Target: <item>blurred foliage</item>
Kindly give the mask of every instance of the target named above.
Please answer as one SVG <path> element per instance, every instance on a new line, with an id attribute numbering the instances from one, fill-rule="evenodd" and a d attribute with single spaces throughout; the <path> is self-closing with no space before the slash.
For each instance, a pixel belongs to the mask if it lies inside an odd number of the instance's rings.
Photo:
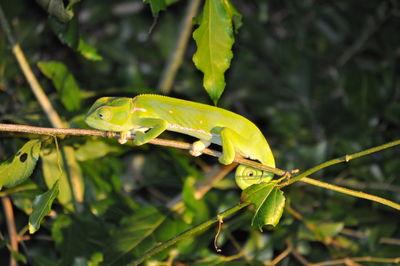
<path id="1" fill-rule="evenodd" d="M 396 0 L 370 1 L 277 1 L 231 1 L 242 17 L 241 26 L 235 34 L 231 66 L 225 74 L 226 86 L 218 106 L 240 113 L 256 123 L 269 141 L 279 168 L 303 170 L 332 158 L 398 139 L 400 131 L 400 3 Z M 60 141 L 59 146 L 74 151 L 73 165 L 62 164 L 62 172 L 51 141 L 47 140 L 38 165 L 29 180 L 13 188 L 2 189 L 1 196 L 9 195 L 14 205 L 16 228 L 21 235 L 27 234 L 27 222 L 36 196 L 43 198 L 60 175 L 64 176 L 57 199 L 53 203 L 51 216 L 34 221 L 37 232 L 24 240 L 24 248 L 16 254 L 32 265 L 122 265 L 160 243 L 238 203 L 241 191 L 235 186 L 232 173 L 200 200 L 193 197 L 195 181 L 202 180 L 210 167 L 217 164 L 217 159 L 204 156 L 193 158 L 184 151 L 148 145 L 137 147 L 120 146 L 116 141 L 84 137 L 71 137 Z M 137 1 L 67 1 L 49 1 L 59 4 L 57 14 L 33 1 L 13 0 L 0 3 L 14 34 L 59 115 L 73 127 L 87 127 L 82 119 L 92 103 L 101 96 L 132 96 L 142 93 L 159 93 L 155 89 L 178 36 L 187 1 L 155 0 Z M 235 258 L 239 266 L 245 264 L 258 265 L 273 260 L 290 245 L 302 256 L 310 262 L 365 256 L 391 258 L 398 256 L 400 248 L 400 220 L 398 212 L 380 205 L 298 182 L 284 189 L 287 206 L 279 223 L 275 228 L 264 228 L 263 232 L 250 226 L 253 215 L 248 209 L 225 221 L 217 243 L 223 252 L 217 253 L 212 244 L 215 233 L 213 228 L 179 243 L 155 256 L 150 260 L 199 265 L 224 264 Z M 349 163 L 324 169 L 312 177 L 400 202 L 400 152 L 397 147 Z M 44 126 L 51 126 L 29 88 L 2 29 L 0 36 L 0 122 Z M 203 74 L 195 68 L 192 58 L 196 50 L 196 42 L 191 39 L 175 81 L 171 96 L 206 103 L 211 103 L 202 85 Z M 2 133 L 0 140 L 0 162 L 15 155 L 23 144 L 19 137 Z M 85 182 L 76 187 L 85 191 L 67 190 L 71 168 Z M 5 214 L 2 210 L 0 218 L 2 236 L 1 247 L 5 247 L 8 240 Z M 173 212 L 170 208 L 181 194 L 183 199 L 184 212 Z M 0 265 L 7 265 L 10 252 L 6 247 L 0 250 Z M 290 265 L 300 265 L 295 256 L 287 255 L 283 261 Z M 184 136 L 167 133 L 162 137 L 183 140 Z M 52 194 L 42 206 L 51 203 L 56 194 Z M 49 64 L 55 64 L 55 68 L 45 69 Z"/>

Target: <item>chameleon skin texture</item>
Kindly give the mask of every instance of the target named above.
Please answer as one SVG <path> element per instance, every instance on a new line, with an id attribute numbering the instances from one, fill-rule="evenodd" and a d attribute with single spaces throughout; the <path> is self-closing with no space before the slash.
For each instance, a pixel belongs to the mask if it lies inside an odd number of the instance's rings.
<path id="1" fill-rule="evenodd" d="M 88 125 L 97 129 L 109 131 L 121 132 L 120 143 L 124 143 L 132 130 L 137 135 L 134 141 L 135 145 L 141 145 L 159 136 L 163 131 L 168 130 L 192 136 L 200 139 L 193 144 L 192 154 L 196 156 L 201 155 L 201 151 L 212 143 L 222 145 L 222 155 L 218 160 L 224 164 L 231 164 L 236 153 L 248 158 L 259 161 L 263 164 L 271 167 L 275 167 L 274 157 L 265 138 L 259 129 L 250 121 L 242 116 L 218 107 L 159 95 L 143 94 L 133 98 L 105 97 L 98 99 L 89 110 L 85 120 Z M 236 172 L 235 178 L 239 186 L 243 189 L 253 184 L 271 180 L 272 174 L 246 166 L 240 165 Z"/>

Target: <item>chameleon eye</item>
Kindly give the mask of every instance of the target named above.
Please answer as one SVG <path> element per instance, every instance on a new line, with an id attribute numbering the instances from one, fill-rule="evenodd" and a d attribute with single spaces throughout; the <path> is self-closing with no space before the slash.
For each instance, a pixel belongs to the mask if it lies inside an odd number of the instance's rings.
<path id="1" fill-rule="evenodd" d="M 104 121 L 109 121 L 111 119 L 112 115 L 111 111 L 109 109 L 103 108 L 99 110 L 98 109 L 98 114 L 97 114 L 100 119 Z"/>

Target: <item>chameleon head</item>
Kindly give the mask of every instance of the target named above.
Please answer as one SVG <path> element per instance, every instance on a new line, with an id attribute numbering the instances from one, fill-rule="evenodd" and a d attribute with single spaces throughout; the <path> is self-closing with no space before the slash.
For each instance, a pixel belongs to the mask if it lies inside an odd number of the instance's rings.
<path id="1" fill-rule="evenodd" d="M 243 190 L 250 186 L 254 184 L 260 184 L 258 183 L 268 182 L 273 178 L 273 174 L 269 172 L 243 165 L 239 165 L 237 168 L 235 175 L 235 180 L 238 186 Z"/>
<path id="2" fill-rule="evenodd" d="M 102 130 L 113 131 L 120 132 L 132 129 L 132 125 L 129 123 L 132 106 L 132 98 L 110 97 L 102 97 L 95 102 L 90 109 L 87 114 L 85 118 L 85 122 L 90 126 L 97 129 Z"/>

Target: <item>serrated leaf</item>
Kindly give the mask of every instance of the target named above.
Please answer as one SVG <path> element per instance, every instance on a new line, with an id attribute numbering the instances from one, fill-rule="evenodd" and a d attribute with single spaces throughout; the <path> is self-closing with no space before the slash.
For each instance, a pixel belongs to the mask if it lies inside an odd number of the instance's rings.
<path id="1" fill-rule="evenodd" d="M 38 66 L 43 74 L 52 81 L 54 86 L 60 94 L 61 100 L 63 104 L 68 111 L 72 111 L 80 109 L 81 100 L 80 93 L 80 89 L 75 79 L 64 64 L 60 62 L 51 61 L 45 62 L 38 62 Z"/>
<path id="2" fill-rule="evenodd" d="M 232 13 L 227 4 L 223 4 L 221 0 L 206 0 L 202 14 L 199 20 L 200 26 L 194 31 L 193 36 L 196 42 L 197 50 L 193 57 L 193 61 L 196 67 L 204 73 L 203 85 L 213 101 L 216 104 L 225 87 L 225 82 L 224 73 L 229 67 L 233 54 L 231 49 L 234 42 L 232 22 Z M 225 2 L 230 2 L 226 0 Z"/>
<path id="3" fill-rule="evenodd" d="M 234 28 L 235 28 L 235 33 L 237 33 L 239 29 L 242 25 L 242 16 L 232 4 L 229 0 L 222 0 L 222 2 L 229 15 L 232 19 Z"/>
<path id="4" fill-rule="evenodd" d="M 41 146 L 41 142 L 38 140 L 30 140 L 24 144 L 22 148 L 18 151 L 14 157 L 11 162 L 3 162 L 0 166 L 0 190 L 3 186 L 8 187 L 13 187 L 25 181 L 32 173 L 37 163 L 39 157 Z"/>
<path id="5" fill-rule="evenodd" d="M 102 57 L 97 51 L 96 47 L 92 46 L 87 43 L 82 39 L 79 40 L 79 45 L 77 50 L 83 55 L 86 59 L 94 61 L 98 61 L 103 59 Z"/>
<path id="6" fill-rule="evenodd" d="M 154 232 L 167 217 L 161 213 L 154 207 L 144 207 L 134 214 L 134 215 L 124 218 L 120 227 L 113 235 L 110 244 L 105 251 L 105 260 L 108 265 L 124 265 L 136 255 L 134 252 L 135 248 Z"/>
<path id="7" fill-rule="evenodd" d="M 50 213 L 52 204 L 54 200 L 57 196 L 59 192 L 59 181 L 57 180 L 54 184 L 52 188 L 48 191 L 36 197 L 33 203 L 33 211 L 31 215 L 29 217 L 29 229 L 30 235 L 34 233 L 40 228 L 40 224 L 44 217 Z"/>
<path id="8" fill-rule="evenodd" d="M 255 213 L 252 220 L 252 225 L 258 227 L 261 232 L 264 225 L 269 225 L 276 226 L 281 218 L 283 211 L 285 202 L 285 198 L 282 191 L 279 188 L 275 187 L 276 182 L 271 182 L 267 183 L 256 184 L 251 186 L 245 189 L 242 193 L 242 199 L 246 202 L 248 202 L 255 205 Z"/>

